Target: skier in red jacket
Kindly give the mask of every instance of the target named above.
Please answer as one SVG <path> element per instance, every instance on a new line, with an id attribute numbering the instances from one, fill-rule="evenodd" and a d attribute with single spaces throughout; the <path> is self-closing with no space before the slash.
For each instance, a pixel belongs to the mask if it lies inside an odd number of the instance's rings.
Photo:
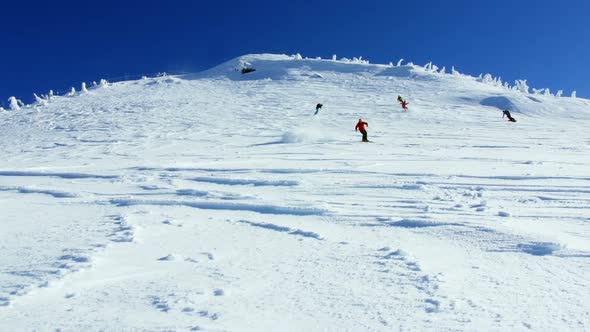
<path id="1" fill-rule="evenodd" d="M 407 106 L 409 103 L 402 98 L 403 97 L 399 96 L 399 94 L 397 99 L 400 104 L 401 104 L 402 108 L 406 111 L 408 110 Z"/>
<path id="2" fill-rule="evenodd" d="M 405 111 L 407 111 L 408 110 L 407 105 L 410 104 L 406 101 L 403 101 L 401 104 L 401 105 L 404 110 Z"/>
<path id="3" fill-rule="evenodd" d="M 359 117 L 359 120 L 355 127 L 355 131 L 360 131 L 362 134 L 362 142 L 369 142 L 368 138 L 367 137 L 367 132 L 365 128 L 365 126 L 368 126 L 368 123 L 363 121 Z"/>

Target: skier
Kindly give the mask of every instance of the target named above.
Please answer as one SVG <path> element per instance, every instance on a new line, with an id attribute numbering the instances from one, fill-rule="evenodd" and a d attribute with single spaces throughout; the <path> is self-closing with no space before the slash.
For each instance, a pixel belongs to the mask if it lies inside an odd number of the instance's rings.
<path id="1" fill-rule="evenodd" d="M 506 117 L 507 115 L 508 121 L 512 122 L 516 122 L 517 121 L 513 118 L 508 110 L 504 110 L 503 113 L 503 119 L 505 115 Z"/>
<path id="2" fill-rule="evenodd" d="M 317 115 L 319 111 L 322 107 L 323 105 L 320 103 L 319 102 L 316 106 L 316 110 L 314 114 L 315 115 Z"/>
<path id="3" fill-rule="evenodd" d="M 404 110 L 405 111 L 407 111 L 408 110 L 407 105 L 410 104 L 406 101 L 403 101 L 401 104 L 401 105 Z"/>
<path id="4" fill-rule="evenodd" d="M 407 106 L 409 103 L 402 98 L 403 97 L 399 96 L 399 94 L 397 99 L 400 104 L 401 104 L 402 108 L 406 111 L 408 110 Z"/>
<path id="5" fill-rule="evenodd" d="M 368 123 L 363 121 L 359 118 L 358 122 L 355 127 L 355 131 L 360 131 L 362 134 L 362 142 L 369 142 L 368 138 L 367 137 L 367 131 L 365 130 L 365 126 L 368 126 Z"/>

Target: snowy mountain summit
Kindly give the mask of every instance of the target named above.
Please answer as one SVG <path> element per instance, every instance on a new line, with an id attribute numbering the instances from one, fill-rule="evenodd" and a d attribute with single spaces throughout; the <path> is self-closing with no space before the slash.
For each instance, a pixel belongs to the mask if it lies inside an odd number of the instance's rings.
<path id="1" fill-rule="evenodd" d="M 489 74 L 473 77 L 429 63 L 425 67 L 401 62 L 378 66 L 360 58 L 324 60 L 282 55 L 245 55 L 201 73 L 86 85 L 65 95 L 36 95 L 36 103 L 30 106 L 11 98 L 11 110 L 0 110 L 2 160 L 0 164 L 0 331 L 62 330 L 157 331 L 358 331 L 493 330 L 582 331 L 590 329 L 587 281 L 590 277 L 590 133 L 590 100 L 529 88 L 525 80 L 507 84 Z M 363 143 L 355 127 L 360 117 L 365 123 L 370 143 Z M 398 97 L 407 102 L 407 111 L 401 107 Z M 502 115 L 508 109 L 515 122 Z"/>

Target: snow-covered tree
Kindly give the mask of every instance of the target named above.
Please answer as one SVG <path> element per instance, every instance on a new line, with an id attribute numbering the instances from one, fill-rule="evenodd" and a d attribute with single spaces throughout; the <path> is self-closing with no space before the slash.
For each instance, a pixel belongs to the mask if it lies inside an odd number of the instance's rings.
<path id="1" fill-rule="evenodd" d="M 544 95 L 546 96 L 550 96 L 552 95 L 549 88 L 546 88 L 544 91 Z"/>
<path id="2" fill-rule="evenodd" d="M 23 105 L 22 101 L 18 100 L 16 97 L 12 96 L 8 99 L 9 103 L 9 108 L 14 111 L 16 111 L 20 110 L 21 106 L 22 105 Z"/>
<path id="3" fill-rule="evenodd" d="M 54 95 L 54 94 L 53 90 L 50 90 L 48 96 L 49 101 Z"/>
<path id="4" fill-rule="evenodd" d="M 432 68 L 432 62 L 427 63 L 424 67 L 424 69 L 428 71 L 429 70 Z"/>
<path id="5" fill-rule="evenodd" d="M 521 92 L 525 94 L 529 94 L 529 87 L 527 84 L 527 80 L 516 80 L 515 83 L 515 87 Z"/>
<path id="6" fill-rule="evenodd" d="M 446 74 L 446 68 L 447 67 L 443 66 L 439 73 L 444 74 Z"/>
<path id="7" fill-rule="evenodd" d="M 562 97 L 563 93 L 563 90 L 558 90 L 556 94 L 556 97 Z"/>
<path id="8" fill-rule="evenodd" d="M 437 72 L 439 68 L 439 67 L 433 64 L 432 66 L 431 64 L 431 70 L 435 72 Z"/>
<path id="9" fill-rule="evenodd" d="M 459 75 L 460 75 L 459 71 L 456 70 L 454 66 L 452 66 L 451 70 L 451 74 L 454 75 L 458 76 Z"/>
<path id="10" fill-rule="evenodd" d="M 402 57 L 397 63 L 397 67 L 400 67 L 402 64 L 404 60 Z"/>
<path id="11" fill-rule="evenodd" d="M 394 67 L 393 63 L 391 62 L 389 62 L 389 67 Z"/>
<path id="12" fill-rule="evenodd" d="M 41 97 L 40 97 L 34 93 L 34 95 L 37 105 L 45 105 L 47 104 L 47 100 Z"/>
<path id="13" fill-rule="evenodd" d="M 504 82 L 503 87 L 509 90 L 510 90 L 512 89 L 509 83 L 508 82 Z"/>
<path id="14" fill-rule="evenodd" d="M 358 57 L 357 59 L 357 57 L 353 57 L 353 58 L 352 62 L 364 64 L 369 64 L 369 61 L 365 60 L 362 59 L 362 56 Z"/>
<path id="15" fill-rule="evenodd" d="M 572 98 L 576 99 L 577 97 L 576 91 L 574 90 L 571 95 L 571 99 Z"/>
<path id="16" fill-rule="evenodd" d="M 338 55 L 334 54 L 332 56 L 332 61 L 337 61 L 337 56 Z"/>
<path id="17" fill-rule="evenodd" d="M 300 53 L 296 53 L 298 54 L 294 55 L 294 58 L 297 60 L 302 60 L 303 58 Z"/>
<path id="18" fill-rule="evenodd" d="M 482 79 L 480 74 L 480 78 L 482 82 L 488 84 L 492 84 L 493 86 L 494 81 L 493 76 L 490 74 L 488 73 L 484 75 Z"/>
<path id="19" fill-rule="evenodd" d="M 542 88 L 544 89 L 540 89 L 532 88 L 533 94 L 538 95 L 539 95 L 546 89 Z"/>
<path id="20" fill-rule="evenodd" d="M 76 93 L 76 91 L 74 87 L 72 87 L 70 91 L 67 95 L 68 96 L 74 96 Z"/>
<path id="21" fill-rule="evenodd" d="M 99 85 L 102 88 L 108 87 L 108 83 L 109 84 L 107 80 L 103 79 L 101 79 Z"/>
<path id="22" fill-rule="evenodd" d="M 81 93 L 88 93 L 87 86 L 86 88 L 86 83 L 84 82 L 82 82 L 81 87 Z"/>

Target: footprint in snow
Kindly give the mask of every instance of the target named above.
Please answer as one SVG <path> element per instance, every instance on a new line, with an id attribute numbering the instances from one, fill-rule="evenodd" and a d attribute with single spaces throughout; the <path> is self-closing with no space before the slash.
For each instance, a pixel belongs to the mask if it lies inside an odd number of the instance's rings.
<path id="1" fill-rule="evenodd" d="M 169 254 L 169 255 L 162 257 L 158 258 L 159 261 L 173 261 L 182 260 L 182 257 L 180 255 L 174 254 Z"/>

